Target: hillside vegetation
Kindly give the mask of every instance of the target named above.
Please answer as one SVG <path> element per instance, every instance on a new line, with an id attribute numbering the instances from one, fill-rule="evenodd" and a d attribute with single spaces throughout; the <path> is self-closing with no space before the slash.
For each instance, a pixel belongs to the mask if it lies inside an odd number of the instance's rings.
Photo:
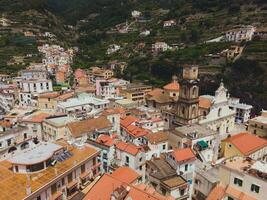
<path id="1" fill-rule="evenodd" d="M 265 41 L 252 41 L 245 44 L 245 49 L 241 58 L 234 63 L 228 63 L 221 65 L 212 64 L 206 55 L 219 53 L 223 50 L 230 47 L 233 43 L 225 43 L 205 44 L 204 41 L 220 36 L 223 32 L 241 24 L 267 27 L 267 4 L 265 0 L 147 0 L 56 0 L 0 0 L 0 11 L 6 17 L 14 22 L 10 28 L 10 33 L 18 34 L 19 30 L 33 30 L 37 32 L 52 31 L 57 37 L 57 42 L 64 46 L 77 46 L 80 50 L 73 63 L 73 68 L 89 68 L 95 65 L 105 66 L 111 60 L 125 61 L 128 65 L 123 75 L 118 75 L 133 81 L 139 80 L 155 86 L 161 86 L 170 80 L 172 75 L 181 71 L 181 67 L 185 64 L 198 64 L 201 70 L 202 88 L 201 93 L 213 93 L 222 77 L 232 95 L 242 97 L 246 102 L 254 105 L 258 112 L 260 107 L 267 108 L 267 88 L 266 77 L 267 73 L 266 58 L 267 50 Z M 25 55 L 30 51 L 35 52 L 34 45 L 40 43 L 40 39 L 36 38 L 38 42 L 32 43 L 24 49 L 16 49 L 9 43 L 0 46 L 0 55 L 2 59 L 0 67 L 0 71 L 6 71 L 5 64 L 11 57 L 19 52 Z M 165 52 L 156 56 L 151 53 L 151 45 L 157 41 L 163 41 L 169 44 L 183 44 L 185 48 Z M 115 25 L 126 22 L 132 25 L 132 31 L 126 34 L 117 33 Z M 163 29 L 163 20 L 175 19 L 178 23 L 176 27 L 168 29 Z M 119 44 L 122 50 L 110 55 L 105 54 L 110 44 Z M 145 20 L 141 22 L 136 21 L 130 16 L 133 10 L 141 11 Z M 140 38 L 139 33 L 144 30 L 150 30 L 150 36 Z M 1 38 L 7 37 L 7 33 L 0 32 Z M 19 70 L 19 67 L 13 67 L 11 71 Z M 7 55 L 3 54 L 8 48 Z"/>

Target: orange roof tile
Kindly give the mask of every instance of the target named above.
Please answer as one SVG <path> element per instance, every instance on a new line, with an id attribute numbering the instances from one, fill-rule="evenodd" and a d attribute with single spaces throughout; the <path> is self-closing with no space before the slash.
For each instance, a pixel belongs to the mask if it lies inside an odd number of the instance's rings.
<path id="1" fill-rule="evenodd" d="M 10 121 L 5 120 L 1 120 L 0 122 L 0 126 L 5 127 L 11 127 L 12 125 Z"/>
<path id="2" fill-rule="evenodd" d="M 110 147 L 115 144 L 115 143 L 112 137 L 109 136 L 104 134 L 102 134 L 97 138 L 96 142 L 97 142 L 106 146 Z"/>
<path id="3" fill-rule="evenodd" d="M 225 188 L 222 186 L 221 185 L 217 185 L 210 193 L 207 198 L 206 200 L 222 200 L 225 194 Z"/>
<path id="4" fill-rule="evenodd" d="M 32 116 L 29 118 L 23 120 L 24 122 L 39 123 L 43 122 L 43 119 L 44 121 L 47 117 L 51 116 L 51 114 L 45 113 L 42 113 Z"/>
<path id="5" fill-rule="evenodd" d="M 68 123 L 67 126 L 69 129 L 73 137 L 79 137 L 84 134 L 92 133 L 93 131 L 102 129 L 111 128 L 112 126 L 112 125 L 109 120 L 105 117 L 98 117 L 100 118 L 95 118 L 83 120 L 81 121 Z"/>
<path id="6" fill-rule="evenodd" d="M 65 72 L 61 71 L 57 71 L 59 72 L 56 72 L 56 78 L 57 82 L 61 82 L 61 83 L 65 82 Z"/>
<path id="7" fill-rule="evenodd" d="M 173 82 L 171 83 L 170 83 L 166 85 L 163 87 L 165 90 L 178 91 L 179 91 L 180 86 L 178 82 Z"/>
<path id="8" fill-rule="evenodd" d="M 211 107 L 212 103 L 210 99 L 203 97 L 199 97 L 199 107 L 203 108 L 208 109 Z"/>
<path id="9" fill-rule="evenodd" d="M 113 177 L 121 181 L 129 184 L 134 182 L 135 181 L 142 176 L 136 172 L 132 169 L 128 167 L 120 167 L 116 169 L 111 175 Z"/>
<path id="10" fill-rule="evenodd" d="M 124 115 L 126 112 L 127 111 L 123 108 L 112 108 L 114 109 L 108 108 L 110 109 L 105 109 L 102 113 L 102 115 L 108 115 L 117 114 Z"/>
<path id="11" fill-rule="evenodd" d="M 136 138 L 139 137 L 145 136 L 149 134 L 151 132 L 143 128 L 133 125 L 129 125 L 126 129 L 126 132 Z"/>
<path id="12" fill-rule="evenodd" d="M 50 93 L 46 93 L 40 94 L 38 98 L 55 98 L 59 96 L 59 93 L 57 92 L 48 92 Z"/>
<path id="13" fill-rule="evenodd" d="M 86 72 L 84 70 L 80 69 L 76 69 L 76 70 L 74 74 L 75 78 L 78 79 L 82 78 L 83 77 L 87 77 Z"/>
<path id="14" fill-rule="evenodd" d="M 240 133 L 236 135 L 230 137 L 224 140 L 225 141 L 226 141 L 233 144 L 241 153 L 245 155 L 249 155 L 262 148 L 266 146 L 267 146 L 267 140 L 254 135 L 246 132 L 242 133 Z"/>
<path id="15" fill-rule="evenodd" d="M 168 139 L 167 133 L 162 131 L 154 133 L 152 133 L 148 134 L 146 137 L 151 144 L 156 144 L 167 141 Z"/>
<path id="16" fill-rule="evenodd" d="M 133 116 L 130 115 L 122 118 L 121 119 L 120 123 L 122 127 L 126 128 L 127 127 L 135 122 L 139 121 L 139 119 Z"/>
<path id="17" fill-rule="evenodd" d="M 192 148 L 185 148 L 183 149 L 177 149 L 172 152 L 173 157 L 174 157 L 177 162 L 186 162 L 191 160 L 195 160 L 196 158 L 192 150 L 190 149 Z"/>
<path id="18" fill-rule="evenodd" d="M 69 92 L 62 94 L 56 98 L 58 101 L 63 101 L 73 97 L 74 96 L 74 92 Z"/>
<path id="19" fill-rule="evenodd" d="M 99 151 L 92 147 L 86 145 L 81 149 L 75 148 L 69 145 L 64 142 L 64 144 L 73 155 L 73 156 L 66 160 L 62 162 L 57 162 L 56 166 L 51 166 L 39 172 L 32 173 L 31 172 L 27 178 L 27 174 L 15 173 L 9 169 L 12 167 L 10 162 L 6 160 L 0 162 L 0 186 L 1 190 L 0 197 L 1 200 L 19 200 L 23 199 L 27 197 L 26 190 L 27 184 L 30 184 L 31 192 L 34 193 L 40 190 L 41 188 L 46 187 L 57 180 L 58 181 L 60 177 L 64 176 L 70 172 L 73 168 L 73 162 L 77 163 L 77 166 L 85 162 L 85 160 L 95 158 L 99 153 Z M 29 182 L 26 180 L 29 179 Z"/>
<path id="20" fill-rule="evenodd" d="M 122 190 L 124 190 L 125 197 L 123 198 L 125 199 L 140 200 L 174 200 L 174 198 L 170 198 L 170 196 L 163 196 L 156 192 L 150 193 L 149 194 L 149 190 L 146 189 L 146 190 L 138 188 L 138 187 L 131 184 L 128 184 L 117 179 L 111 175 L 107 174 L 104 174 L 93 186 L 86 195 L 83 199 L 84 200 L 107 200 L 111 199 L 111 195 L 112 195 L 114 191 L 120 188 L 121 190 L 120 194 L 122 194 Z M 127 186 L 130 190 L 127 192 L 126 190 Z"/>
<path id="21" fill-rule="evenodd" d="M 121 142 L 116 143 L 115 147 L 116 145 L 116 149 L 117 148 L 122 151 L 126 152 L 130 154 L 135 155 L 140 151 L 139 147 L 133 144 L 120 141 Z"/>

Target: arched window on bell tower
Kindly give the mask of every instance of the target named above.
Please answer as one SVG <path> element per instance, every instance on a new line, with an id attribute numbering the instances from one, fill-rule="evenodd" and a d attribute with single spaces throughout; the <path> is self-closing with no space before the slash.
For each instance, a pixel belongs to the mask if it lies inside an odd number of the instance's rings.
<path id="1" fill-rule="evenodd" d="M 193 87 L 192 94 L 193 97 L 196 97 L 197 95 L 197 87 Z"/>

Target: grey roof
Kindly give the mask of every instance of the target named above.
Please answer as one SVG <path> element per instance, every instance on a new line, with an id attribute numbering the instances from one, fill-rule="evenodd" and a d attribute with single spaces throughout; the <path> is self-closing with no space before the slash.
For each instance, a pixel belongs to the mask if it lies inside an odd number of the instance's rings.
<path id="1" fill-rule="evenodd" d="M 44 161 L 52 157 L 56 151 L 57 151 L 64 147 L 57 144 L 51 143 L 47 143 L 43 142 L 45 143 L 40 143 L 33 147 L 28 149 L 17 155 L 8 160 L 12 163 L 25 165 L 29 165 L 39 163 Z"/>
<path id="2" fill-rule="evenodd" d="M 216 133 L 216 132 L 212 130 L 201 125 L 195 124 L 193 125 L 189 125 L 178 127 L 170 132 L 178 136 L 187 138 L 192 139 L 197 139 L 206 137 L 211 135 L 215 135 Z M 196 137 L 194 138 L 192 137 L 194 132 L 195 134 L 196 132 Z"/>
<path id="3" fill-rule="evenodd" d="M 176 171 L 169 165 L 165 159 L 161 158 L 155 158 L 155 159 L 148 161 L 147 160 L 147 164 L 151 166 L 153 169 L 157 169 L 154 172 L 150 173 L 150 176 L 152 176 L 158 179 L 165 179 L 169 177 L 175 176 L 176 175 Z"/>

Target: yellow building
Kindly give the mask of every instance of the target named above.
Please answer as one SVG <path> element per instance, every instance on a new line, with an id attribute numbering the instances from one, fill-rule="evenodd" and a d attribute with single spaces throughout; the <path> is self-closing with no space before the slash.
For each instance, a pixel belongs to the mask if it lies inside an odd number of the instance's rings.
<path id="1" fill-rule="evenodd" d="M 261 137 L 263 137 L 267 138 L 267 111 L 262 110 L 261 116 L 256 117 L 249 120 L 248 123 L 248 131 Z"/>
<path id="2" fill-rule="evenodd" d="M 38 108 L 41 109 L 49 109 L 53 110 L 56 109 L 57 105 L 57 102 L 56 97 L 60 96 L 58 92 L 52 92 L 50 93 L 41 94 L 38 98 Z"/>
<path id="3" fill-rule="evenodd" d="M 145 97 L 148 92 L 152 91 L 152 86 L 149 86 L 141 84 L 129 84 L 126 89 L 122 89 L 121 91 L 121 95 L 125 97 L 126 99 L 131 100 L 134 102 L 143 103 L 145 102 Z"/>
<path id="4" fill-rule="evenodd" d="M 65 115 L 62 116 L 59 116 L 51 117 L 47 119 L 44 120 L 43 123 L 44 138 L 48 140 L 56 140 L 64 138 L 66 138 L 66 127 L 67 123 L 76 121 L 72 118 Z"/>
<path id="5" fill-rule="evenodd" d="M 221 156 L 228 158 L 235 156 L 252 157 L 250 158 L 257 159 L 262 158 L 267 152 L 267 140 L 264 139 L 256 136 L 252 134 L 248 133 L 244 132 L 246 133 L 240 133 L 236 135 L 232 136 L 229 137 L 221 142 Z"/>
<path id="6" fill-rule="evenodd" d="M 74 96 L 74 92 L 70 92 L 62 94 L 61 94 L 57 92 L 49 92 L 51 93 L 47 93 L 41 94 L 38 98 L 38 108 L 41 109 L 56 110 L 58 102 L 61 101 L 63 101 Z"/>

